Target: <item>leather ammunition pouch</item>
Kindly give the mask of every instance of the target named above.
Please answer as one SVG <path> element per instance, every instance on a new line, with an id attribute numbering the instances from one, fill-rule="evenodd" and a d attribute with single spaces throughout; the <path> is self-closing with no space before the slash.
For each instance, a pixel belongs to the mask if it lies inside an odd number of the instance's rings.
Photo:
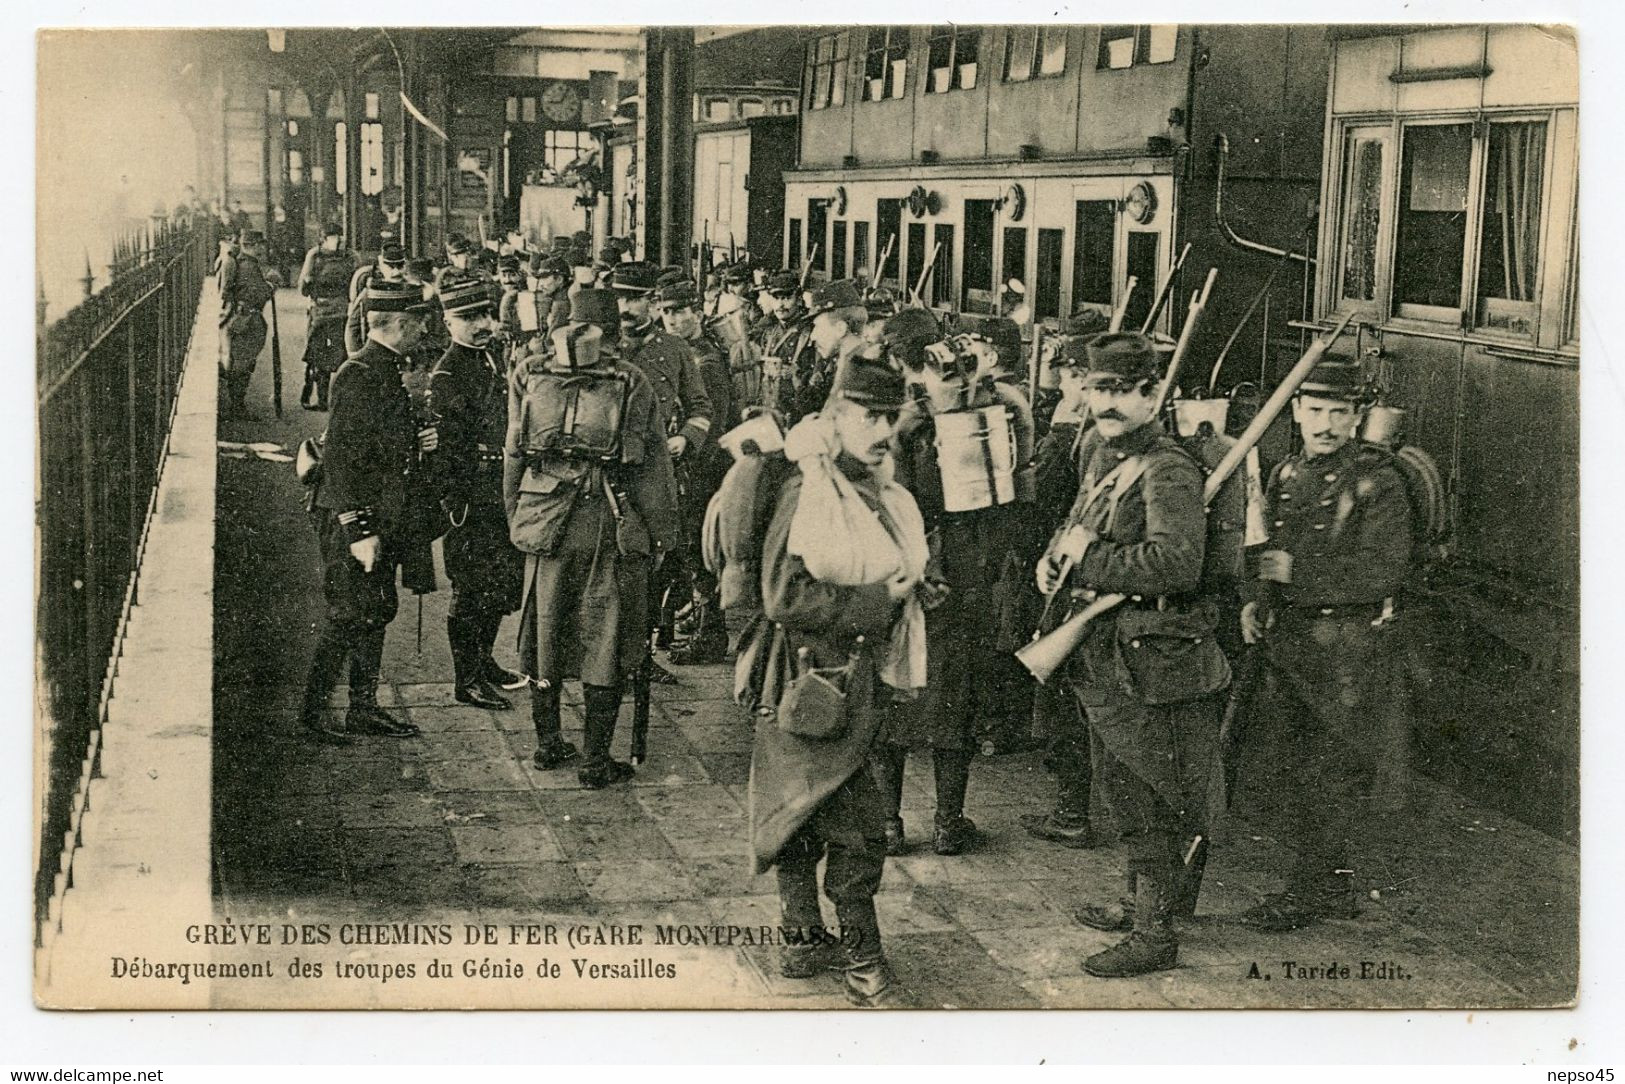
<path id="1" fill-rule="evenodd" d="M 1141 702 L 1152 705 L 1178 703 L 1214 693 L 1229 685 L 1231 669 L 1215 637 L 1216 614 L 1210 603 L 1187 610 L 1163 610 L 1125 606 L 1118 612 L 1115 639 L 1116 670 L 1127 692 Z"/>
<path id="2" fill-rule="evenodd" d="M 847 687 L 856 660 L 850 660 L 846 665 L 829 668 L 809 668 L 788 683 L 776 709 L 777 727 L 785 733 L 811 741 L 830 741 L 844 736 L 847 730 Z"/>

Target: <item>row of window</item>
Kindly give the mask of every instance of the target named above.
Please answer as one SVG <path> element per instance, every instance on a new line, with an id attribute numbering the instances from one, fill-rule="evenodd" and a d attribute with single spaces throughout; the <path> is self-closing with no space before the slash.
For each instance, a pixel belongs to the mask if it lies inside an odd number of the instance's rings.
<path id="1" fill-rule="evenodd" d="M 704 100 L 703 113 L 697 105 L 694 120 L 714 123 L 730 121 L 736 119 L 747 119 L 771 114 L 776 116 L 793 115 L 795 111 L 795 102 L 793 98 L 777 97 L 769 101 L 759 97 L 744 97 L 737 99 L 721 96 L 707 96 Z"/>
<path id="2" fill-rule="evenodd" d="M 981 69 L 985 27 L 932 27 L 927 32 L 925 93 L 940 93 L 976 87 Z M 1003 57 L 998 59 L 1004 81 L 1011 83 L 1061 75 L 1067 70 L 1069 26 L 1012 26 L 1005 32 Z M 909 93 L 908 74 L 913 34 L 909 26 L 869 27 L 859 96 L 864 101 L 899 99 Z M 1095 65 L 1103 70 L 1172 62 L 1175 54 L 1178 27 L 1171 25 L 1129 25 L 1101 27 Z M 843 107 L 847 92 L 849 33 L 844 31 L 819 37 L 808 45 L 805 87 L 807 109 Z"/>
<path id="3" fill-rule="evenodd" d="M 1027 226 L 1004 226 L 995 251 L 998 203 L 990 199 L 967 199 L 964 203 L 962 260 L 956 276 L 954 248 L 960 226 L 944 223 L 904 222 L 904 199 L 875 200 L 873 258 L 884 262 L 879 269 L 879 280 L 906 292 L 920 285 L 923 301 L 934 307 L 955 307 L 964 311 L 989 314 L 997 312 L 999 285 L 1011 279 L 1028 281 L 1028 251 L 1032 233 Z M 1162 234 L 1153 230 L 1128 230 L 1123 269 L 1116 267 L 1118 208 L 1116 200 L 1075 200 L 1070 307 L 1111 307 L 1117 282 L 1132 274 L 1144 283 L 1157 281 Z M 836 279 L 871 274 L 870 220 L 830 220 L 828 199 L 810 199 L 804 216 L 788 219 L 788 267 L 801 267 L 805 255 L 813 271 Z M 1037 318 L 1061 317 L 1065 228 L 1036 229 L 1036 258 L 1030 293 Z M 1141 290 L 1131 300 L 1125 326 L 1138 326 L 1150 309 L 1151 291 Z"/>
<path id="4" fill-rule="evenodd" d="M 1339 178 L 1341 189 L 1332 289 L 1334 306 L 1382 319 L 1386 315 L 1534 339 L 1538 330 L 1542 297 L 1542 228 L 1549 213 L 1550 117 L 1481 121 L 1468 119 L 1347 126 L 1344 130 Z M 1572 273 L 1562 342 L 1579 340 Z"/>

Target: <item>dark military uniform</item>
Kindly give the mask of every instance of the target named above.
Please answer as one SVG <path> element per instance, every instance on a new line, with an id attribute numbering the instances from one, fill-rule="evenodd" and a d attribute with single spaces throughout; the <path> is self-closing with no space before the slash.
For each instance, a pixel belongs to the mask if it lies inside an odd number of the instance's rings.
<path id="1" fill-rule="evenodd" d="M 248 384 L 268 335 L 268 326 L 264 313 L 265 305 L 275 297 L 275 286 L 267 277 L 259 259 L 244 250 L 222 261 L 219 276 L 219 289 L 222 305 L 220 325 L 225 331 L 226 344 L 223 373 L 230 408 L 239 413 L 243 412 Z"/>
<path id="2" fill-rule="evenodd" d="M 375 282 L 386 282 L 376 264 L 357 268 L 351 278 L 349 291 L 350 303 L 345 322 L 344 341 L 346 355 L 354 355 L 360 351 L 367 339 L 367 326 L 365 318 L 368 307 L 368 287 Z M 379 262 L 404 267 L 406 256 L 404 248 L 394 241 L 385 244 L 380 253 Z"/>
<path id="3" fill-rule="evenodd" d="M 327 410 L 330 380 L 345 358 L 344 331 L 348 310 L 348 286 L 354 270 L 355 256 L 347 250 L 327 250 L 319 244 L 306 252 L 298 281 L 299 291 L 311 299 L 308 315 L 307 338 L 304 356 L 305 374 L 301 402 L 308 408 Z"/>
<path id="4" fill-rule="evenodd" d="M 444 564 L 453 591 L 448 617 L 448 630 L 458 690 L 485 683 L 478 691 L 486 699 L 505 703 L 487 687 L 510 678 L 493 660 L 492 651 L 503 616 L 518 608 L 523 584 L 523 557 L 510 540 L 502 493 L 503 447 L 507 431 L 508 392 L 505 371 L 491 351 L 453 341 L 436 365 L 429 384 L 440 437 L 432 460 L 450 525 L 443 542 Z M 444 300 L 455 314 L 468 306 L 457 290 L 448 290 Z M 483 287 L 477 304 L 484 304 Z"/>
<path id="5" fill-rule="evenodd" d="M 629 777 L 631 768 L 610 759 L 610 748 L 625 681 L 648 657 L 650 563 L 671 548 L 676 534 L 675 484 L 653 386 L 640 369 L 599 350 L 583 319 L 557 331 L 553 359 L 530 358 L 513 372 L 505 450 L 504 495 L 513 543 L 527 555 L 519 643 L 520 665 L 538 684 L 536 695 L 552 694 L 537 712 L 541 753 L 558 741 L 557 691 L 566 677 L 579 677 L 585 689 L 586 761 L 580 774 L 584 785 L 600 786 Z M 618 381 L 624 407 L 615 451 L 607 459 L 545 450 L 548 434 L 537 422 L 560 414 L 550 397 L 560 395 L 566 380 Z M 595 305 L 607 306 L 612 320 L 615 304 L 606 291 L 583 289 L 576 302 L 583 315 Z M 595 344 L 577 355 L 576 341 Z M 559 339 L 566 339 L 564 357 L 558 354 Z"/>
<path id="6" fill-rule="evenodd" d="M 1135 887 L 1132 937 L 1085 962 L 1085 970 L 1109 977 L 1172 967 L 1178 948 L 1170 916 L 1185 882 L 1184 849 L 1204 828 L 1206 796 L 1215 760 L 1221 691 L 1229 684 L 1230 668 L 1216 640 L 1217 605 L 1198 593 L 1206 541 L 1202 472 L 1193 459 L 1152 421 L 1095 445 L 1081 476 L 1079 495 L 1067 522 L 1095 533 L 1067 583 L 1077 608 L 1098 594 L 1124 594 L 1127 601 L 1088 624 L 1067 676 L 1087 715 L 1092 752 Z M 1141 335 L 1103 336 L 1090 345 L 1091 381 L 1131 386 L 1156 377 L 1155 348 Z"/>
<path id="7" fill-rule="evenodd" d="M 810 335 L 810 322 L 801 314 L 786 322 L 774 318 L 775 326 L 763 335 L 760 356 L 759 400 L 761 405 L 782 414 L 790 425 L 800 418 L 795 377 L 797 373 L 810 372 L 817 361 L 817 352 Z"/>
<path id="8" fill-rule="evenodd" d="M 981 738 L 978 730 L 1003 711 L 990 675 L 1002 648 L 997 616 L 1007 561 L 1030 514 L 1030 505 L 1013 502 L 969 511 L 947 512 L 936 444 L 936 419 L 928 413 L 899 442 L 898 480 L 914 495 L 925 521 L 933 557 L 926 580 L 949 587 L 947 597 L 926 615 L 928 684 L 919 699 L 897 705 L 888 715 L 874 763 L 886 794 L 894 849 L 902 839 L 901 803 L 906 752 L 911 748 L 931 748 L 936 799 L 935 840 L 938 853 L 957 854 L 973 842 L 976 827 L 963 815 L 970 767 Z M 968 408 L 977 409 L 1002 402 L 990 381 L 973 388 Z"/>
<path id="9" fill-rule="evenodd" d="M 1392 619 L 1411 559 L 1411 512 L 1405 485 L 1388 451 L 1351 441 L 1334 453 L 1316 458 L 1298 454 L 1277 465 L 1265 495 L 1271 534 L 1268 548 L 1291 554 L 1290 583 L 1259 582 L 1247 594 L 1275 619 L 1263 645 L 1265 686 L 1256 708 L 1261 727 L 1254 740 L 1267 742 L 1283 773 L 1285 841 L 1296 853 L 1284 893 L 1267 901 L 1252 917 L 1267 928 L 1290 928 L 1322 916 L 1352 913 L 1359 895 L 1351 872 L 1352 844 L 1363 823 L 1390 812 L 1371 800 L 1378 770 L 1400 756 L 1384 714 L 1395 709 L 1393 683 L 1403 671 L 1402 625 Z"/>
<path id="10" fill-rule="evenodd" d="M 301 719 L 306 727 L 328 738 L 342 738 L 322 723 L 321 715 L 332 685 L 347 656 L 350 661 L 350 707 L 345 728 L 403 736 L 416 733 L 416 728 L 393 720 L 377 706 L 376 694 L 385 630 L 397 612 L 396 573 L 408 541 L 404 527 L 410 487 L 416 480 L 416 426 L 401 375 L 405 358 L 372 338 L 361 351 L 346 361 L 334 378 L 321 481 L 312 510 L 320 543 L 327 622 L 319 638 L 307 682 Z M 371 290 L 371 304 L 399 311 L 420 311 L 421 301 L 414 288 L 391 284 Z M 380 556 L 369 572 L 351 552 L 351 544 L 374 537 L 381 541 Z"/>

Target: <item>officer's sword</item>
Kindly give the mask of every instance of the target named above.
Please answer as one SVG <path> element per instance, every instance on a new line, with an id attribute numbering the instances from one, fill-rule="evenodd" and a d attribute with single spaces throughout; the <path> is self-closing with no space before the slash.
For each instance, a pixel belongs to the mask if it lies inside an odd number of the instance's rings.
<path id="1" fill-rule="evenodd" d="M 282 362 L 276 302 L 274 292 L 270 300 L 272 342 L 273 403 L 276 416 L 280 418 L 283 412 L 282 404 L 283 384 Z"/>

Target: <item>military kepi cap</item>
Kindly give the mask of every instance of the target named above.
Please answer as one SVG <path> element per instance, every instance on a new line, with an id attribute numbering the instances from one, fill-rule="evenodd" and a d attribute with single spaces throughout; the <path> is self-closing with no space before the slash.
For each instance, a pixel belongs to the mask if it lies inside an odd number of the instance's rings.
<path id="1" fill-rule="evenodd" d="M 837 280 L 832 282 L 821 284 L 814 289 L 809 308 L 809 315 L 814 316 L 837 309 L 862 306 L 863 301 L 854 283 L 848 280 Z"/>
<path id="2" fill-rule="evenodd" d="M 240 244 L 247 245 L 254 245 L 264 243 L 265 239 L 263 232 L 255 229 L 249 229 L 243 231 L 240 238 Z"/>
<path id="3" fill-rule="evenodd" d="M 374 278 L 369 281 L 365 291 L 366 307 L 369 312 L 426 312 L 432 310 L 432 305 L 424 299 L 422 287 L 418 284 Z"/>
<path id="4" fill-rule="evenodd" d="M 448 276 L 442 282 L 438 292 L 444 312 L 449 315 L 473 315 L 482 310 L 489 312 L 493 308 L 489 291 L 484 280 L 471 276 Z"/>
<path id="5" fill-rule="evenodd" d="M 613 284 L 614 290 L 634 294 L 648 294 L 655 289 L 657 281 L 657 270 L 649 263 L 622 263 L 614 268 Z"/>
<path id="6" fill-rule="evenodd" d="M 1085 380 L 1087 386 L 1110 387 L 1132 387 L 1146 380 L 1156 380 L 1160 369 L 1159 357 L 1154 344 L 1147 336 L 1137 333 L 1121 332 L 1100 335 L 1088 340 L 1085 348 L 1089 365 Z"/>
<path id="7" fill-rule="evenodd" d="M 1313 368 L 1298 390 L 1298 394 L 1353 401 L 1357 397 L 1361 381 L 1361 375 L 1358 363 L 1351 360 L 1338 358 L 1323 358 Z"/>
<path id="8" fill-rule="evenodd" d="M 692 281 L 685 278 L 677 281 L 664 283 L 658 287 L 655 293 L 655 302 L 660 305 L 673 307 L 698 306 L 702 301 Z"/>
<path id="9" fill-rule="evenodd" d="M 404 265 L 407 259 L 407 254 L 404 247 L 397 241 L 388 241 L 381 246 L 379 258 L 381 262 L 398 265 Z"/>
<path id="10" fill-rule="evenodd" d="M 871 409 L 880 410 L 901 410 L 906 401 L 907 393 L 905 379 L 900 371 L 884 361 L 853 355 L 841 363 L 837 371 L 832 394 Z"/>
<path id="11" fill-rule="evenodd" d="M 619 307 L 613 290 L 598 288 L 582 288 L 572 298 L 569 319 L 571 323 L 589 323 L 598 325 L 609 338 L 619 338 L 620 318 Z"/>

